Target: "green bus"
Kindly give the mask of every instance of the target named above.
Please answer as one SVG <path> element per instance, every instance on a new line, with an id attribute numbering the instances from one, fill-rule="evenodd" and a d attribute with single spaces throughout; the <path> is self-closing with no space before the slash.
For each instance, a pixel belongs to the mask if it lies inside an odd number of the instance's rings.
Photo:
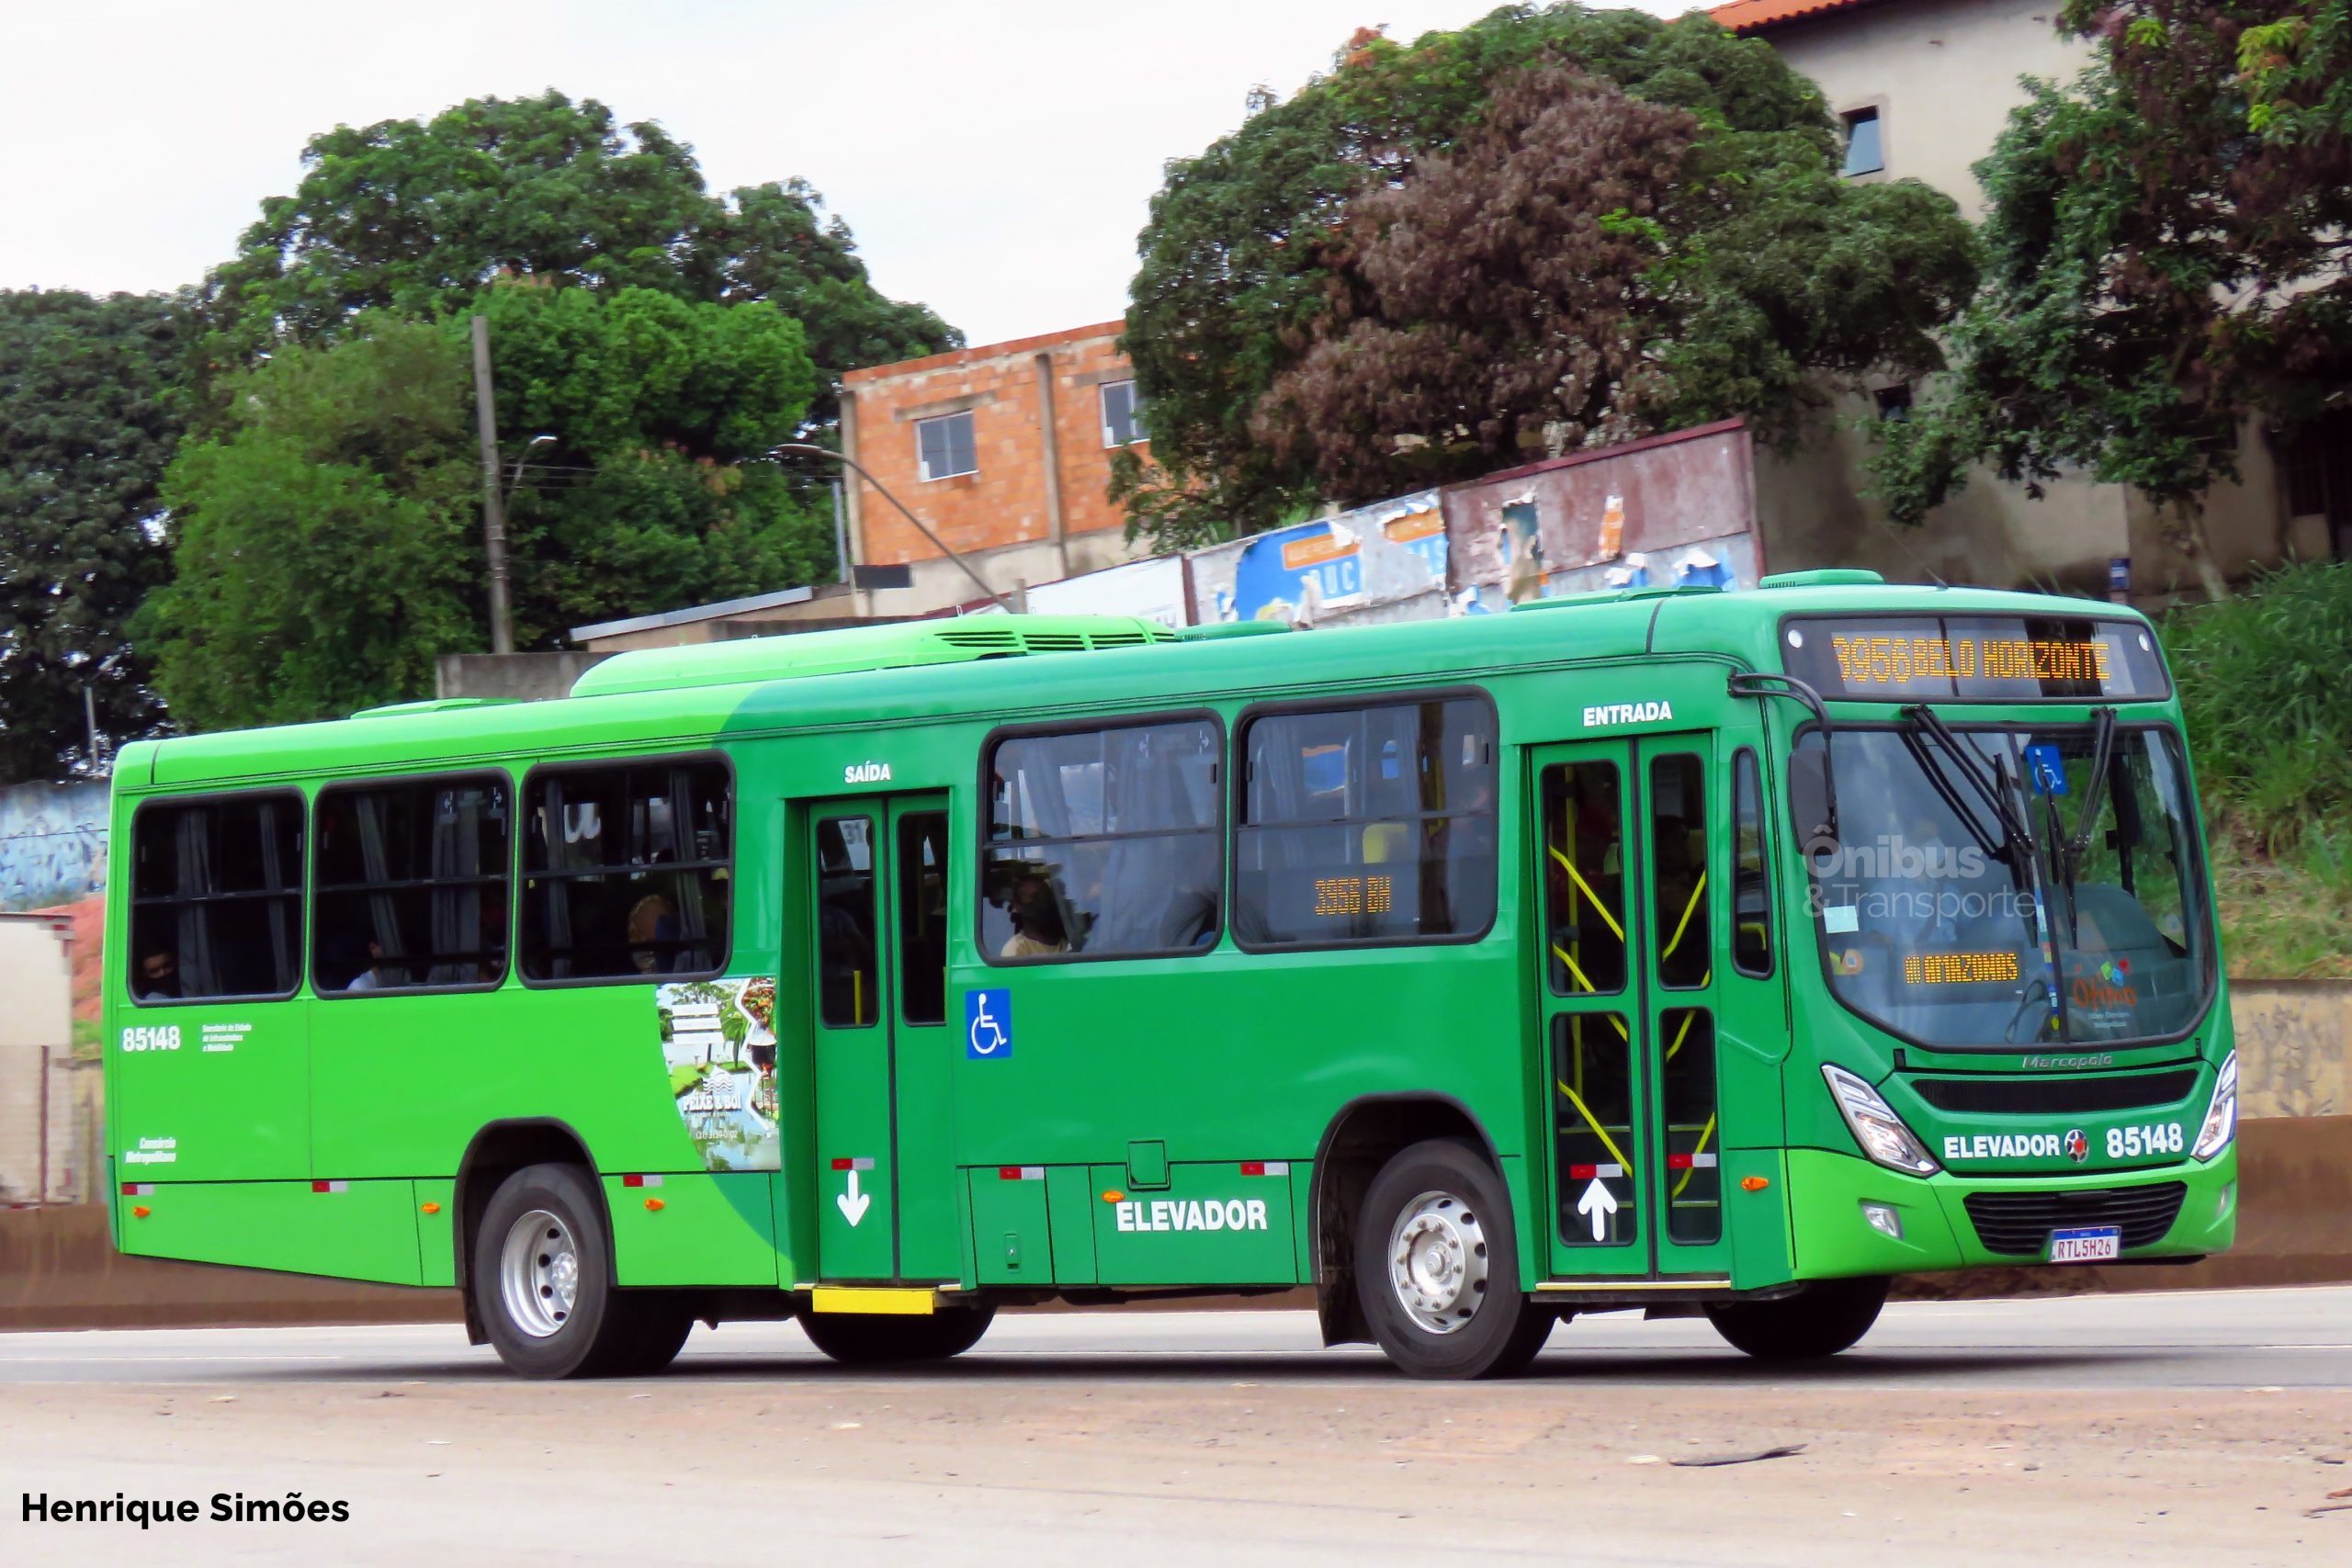
<path id="1" fill-rule="evenodd" d="M 1752 592 L 1645 589 L 1545 601 L 1506 615 L 1302 633 L 1251 624 L 1179 632 L 1111 617 L 974 617 L 619 654 L 558 701 L 412 703 L 325 723 L 127 746 L 116 769 L 104 1027 L 114 1235 L 127 1253 L 459 1290 L 470 1334 L 527 1376 L 644 1372 L 667 1364 L 696 1322 L 793 1316 L 835 1359 L 908 1362 L 961 1352 L 1002 1306 L 1312 1290 L 1327 1342 L 1374 1341 L 1408 1374 L 1509 1374 L 1579 1311 L 1708 1317 L 1735 1347 L 1762 1358 L 1832 1355 L 1867 1332 L 1895 1274 L 1977 1265 L 2176 1262 L 2224 1249 L 2234 1236 L 2236 1070 L 2192 776 L 2170 678 L 2146 619 L 2089 600 L 1885 584 L 1870 572 L 1776 576 Z"/>

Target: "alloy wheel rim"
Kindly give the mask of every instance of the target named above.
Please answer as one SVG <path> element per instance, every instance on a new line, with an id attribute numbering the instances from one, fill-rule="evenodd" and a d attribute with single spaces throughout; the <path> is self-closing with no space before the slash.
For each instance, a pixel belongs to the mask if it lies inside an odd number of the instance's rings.
<path id="1" fill-rule="evenodd" d="M 1471 1322 L 1483 1303 L 1489 1279 L 1488 1244 L 1475 1211 L 1458 1195 L 1439 1190 L 1420 1194 L 1404 1206 L 1392 1230 L 1389 1249 L 1391 1283 L 1399 1303 L 1409 1318 L 1424 1331 L 1441 1335 L 1455 1333 Z"/>
<path id="2" fill-rule="evenodd" d="M 579 1251 L 570 1226 L 560 1215 L 541 1208 L 523 1214 L 512 1224 L 501 1252 L 501 1297 L 511 1323 L 533 1338 L 552 1338 L 569 1321 L 575 1308 L 579 1286 Z"/>

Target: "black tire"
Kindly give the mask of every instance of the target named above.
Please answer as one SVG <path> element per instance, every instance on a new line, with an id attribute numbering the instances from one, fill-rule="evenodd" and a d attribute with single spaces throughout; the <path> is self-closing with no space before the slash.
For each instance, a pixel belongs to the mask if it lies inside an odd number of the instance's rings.
<path id="1" fill-rule="evenodd" d="M 1886 1299 L 1889 1282 L 1884 1277 L 1810 1281 L 1796 1294 L 1773 1300 L 1708 1304 L 1704 1310 L 1716 1329 L 1732 1346 L 1758 1359 L 1781 1361 L 1824 1359 L 1855 1345 L 1874 1324 Z"/>
<path id="2" fill-rule="evenodd" d="M 1518 1273 L 1515 1228 L 1502 1179 L 1480 1152 L 1459 1141 L 1435 1138 L 1402 1149 L 1383 1167 L 1366 1192 L 1358 1221 L 1354 1256 L 1358 1300 L 1376 1342 L 1400 1371 L 1420 1379 L 1464 1379 L 1512 1376 L 1528 1367 L 1555 1325 L 1556 1314 L 1529 1300 Z M 1443 1265 L 1455 1294 L 1421 1296 L 1419 1308 L 1410 1306 L 1391 1266 L 1409 1219 L 1423 1239 L 1409 1255 Z"/>
<path id="3" fill-rule="evenodd" d="M 798 1313 L 797 1321 L 816 1348 L 835 1361 L 854 1366 L 946 1360 L 972 1348 L 984 1336 L 995 1314 L 994 1303 L 944 1305 L 928 1315 Z"/>
<path id="4" fill-rule="evenodd" d="M 570 1164 L 540 1164 L 510 1174 L 492 1195 L 472 1240 L 469 1287 L 488 1338 L 508 1369 L 524 1377 L 548 1379 L 605 1375 L 622 1369 L 644 1345 L 645 1302 L 614 1288 L 610 1243 L 601 1201 L 593 1179 L 585 1169 Z M 541 1264 L 560 1255 L 567 1235 L 574 1285 L 570 1307 L 563 1310 L 554 1284 L 542 1282 L 537 1292 L 547 1301 L 547 1316 L 536 1323 L 521 1321 L 507 1302 L 503 1269 L 508 1243 L 517 1239 L 519 1223 L 537 1213 L 558 1222 L 544 1227 L 552 1251 L 538 1255 Z"/>
<path id="5" fill-rule="evenodd" d="M 645 1376 L 661 1372 L 675 1359 L 696 1322 L 691 1302 L 675 1297 L 671 1292 L 624 1292 L 622 1302 L 634 1310 L 638 1319 L 638 1336 L 624 1354 L 617 1355 L 608 1370 L 615 1376 Z"/>

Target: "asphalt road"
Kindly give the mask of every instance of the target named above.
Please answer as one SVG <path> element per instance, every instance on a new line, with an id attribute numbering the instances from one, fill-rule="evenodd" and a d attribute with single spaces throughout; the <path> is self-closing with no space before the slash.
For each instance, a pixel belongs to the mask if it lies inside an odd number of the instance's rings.
<path id="1" fill-rule="evenodd" d="M 1406 1382 L 1367 1348 L 1320 1349 L 1310 1315 L 1260 1312 L 1008 1316 L 956 1364 L 888 1375 L 834 1368 L 787 1325 L 698 1330 L 673 1371 L 657 1379 L 556 1385 L 516 1382 L 447 1325 L 0 1335 L 0 1562 L 81 1563 L 133 1551 L 182 1562 L 1125 1562 L 1218 1564 L 1469 1556 L 1580 1563 L 1795 1565 L 1963 1562 L 2061 1553 L 2071 1562 L 2352 1562 L 2352 1288 L 1895 1304 L 1860 1348 L 1818 1369 L 1766 1369 L 1724 1348 L 1703 1323 L 1601 1315 L 1564 1326 L 1528 1379 L 1467 1386 Z M 345 1502 L 350 1523 L 28 1523 L 20 1499 L 285 1497 Z"/>

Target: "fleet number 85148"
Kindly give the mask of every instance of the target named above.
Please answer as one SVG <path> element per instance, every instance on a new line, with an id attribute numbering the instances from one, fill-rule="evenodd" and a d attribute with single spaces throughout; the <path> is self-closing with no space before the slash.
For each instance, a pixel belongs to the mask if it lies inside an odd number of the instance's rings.
<path id="1" fill-rule="evenodd" d="M 2109 1127 L 2106 1134 L 2106 1153 L 2110 1159 L 2128 1159 L 2146 1155 L 2184 1152 L 2185 1135 L 2182 1123 L 2169 1123 Z"/>
<path id="2" fill-rule="evenodd" d="M 175 1051 L 181 1047 L 181 1028 L 177 1025 L 155 1025 L 152 1026 L 127 1026 L 121 1032 L 120 1048 L 123 1052 Z"/>

